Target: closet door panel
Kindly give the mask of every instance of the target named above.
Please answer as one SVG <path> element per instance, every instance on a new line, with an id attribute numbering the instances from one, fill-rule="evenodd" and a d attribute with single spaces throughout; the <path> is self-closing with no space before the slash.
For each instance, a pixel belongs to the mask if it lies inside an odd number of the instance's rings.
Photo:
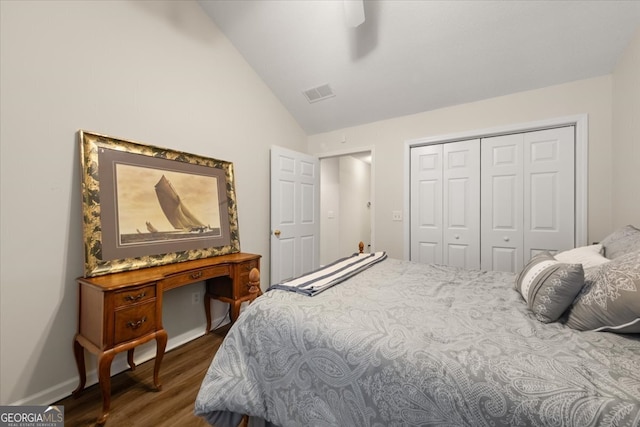
<path id="1" fill-rule="evenodd" d="M 442 145 L 431 145 L 427 146 L 411 148 L 411 211 L 410 228 L 411 250 L 410 259 L 418 262 L 442 264 L 442 242 L 442 225 L 443 221 L 442 206 Z"/>
<path id="2" fill-rule="evenodd" d="M 574 221 L 575 217 L 574 154 L 575 149 L 574 138 L 574 130 L 572 126 L 528 133 L 524 134 L 524 161 L 525 165 L 524 186 L 524 243 L 525 263 L 536 253 L 545 250 L 555 252 L 574 248 L 575 232 Z"/>
<path id="3" fill-rule="evenodd" d="M 479 161 L 480 149 L 480 139 L 448 143 L 443 145 L 443 189 L 444 195 L 443 218 L 444 226 L 443 230 L 444 264 L 463 268 L 474 269 L 480 268 L 480 165 Z"/>
<path id="4" fill-rule="evenodd" d="M 523 267 L 523 194 L 522 190 L 523 182 L 523 134 L 517 134 L 482 139 L 481 147 L 481 245 L 481 269 L 517 272 Z"/>
<path id="5" fill-rule="evenodd" d="M 469 264 L 474 261 L 470 254 L 471 250 L 470 246 L 465 244 L 459 245 L 452 243 L 448 243 L 445 247 L 445 253 L 444 255 L 446 260 L 445 264 L 451 266 L 469 269 L 476 269 L 480 267 L 469 267 Z"/>
<path id="6" fill-rule="evenodd" d="M 412 261 L 417 261 L 421 263 L 430 264 L 442 264 L 442 258 L 441 251 L 442 253 L 442 248 L 441 244 L 432 242 L 419 242 L 416 251 L 412 250 Z"/>
<path id="7" fill-rule="evenodd" d="M 493 246 L 491 256 L 493 270 L 502 271 L 515 272 L 519 271 L 517 258 L 521 256 L 521 252 L 518 248 Z"/>

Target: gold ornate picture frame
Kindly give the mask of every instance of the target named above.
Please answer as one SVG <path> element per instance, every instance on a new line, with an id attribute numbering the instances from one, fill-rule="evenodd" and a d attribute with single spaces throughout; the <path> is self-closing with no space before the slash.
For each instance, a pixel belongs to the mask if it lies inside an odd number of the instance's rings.
<path id="1" fill-rule="evenodd" d="M 157 147 L 79 130 L 82 177 L 83 230 L 85 257 L 85 276 L 95 276 L 233 253 L 240 251 L 233 163 L 164 148 Z"/>

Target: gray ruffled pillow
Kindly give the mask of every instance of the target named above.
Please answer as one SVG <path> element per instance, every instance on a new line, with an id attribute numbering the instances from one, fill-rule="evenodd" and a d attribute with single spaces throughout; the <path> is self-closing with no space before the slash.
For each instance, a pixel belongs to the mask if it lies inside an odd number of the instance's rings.
<path id="1" fill-rule="evenodd" d="M 584 272 L 581 264 L 567 264 L 557 261 L 550 253 L 545 251 L 533 257 L 519 274 L 516 279 L 515 288 L 522 296 L 539 321 L 546 323 L 554 322 L 564 313 L 574 300 L 584 285 Z"/>
<path id="2" fill-rule="evenodd" d="M 604 256 L 609 259 L 613 260 L 624 254 L 638 250 L 640 250 L 640 230 L 631 225 L 627 225 L 615 231 L 600 242 L 604 249 Z"/>
<path id="3" fill-rule="evenodd" d="M 622 333 L 640 333 L 640 250 L 619 256 L 610 262 L 587 270 L 585 286 L 579 294 L 569 312 L 566 325 L 572 328 L 580 330 L 608 331 Z"/>

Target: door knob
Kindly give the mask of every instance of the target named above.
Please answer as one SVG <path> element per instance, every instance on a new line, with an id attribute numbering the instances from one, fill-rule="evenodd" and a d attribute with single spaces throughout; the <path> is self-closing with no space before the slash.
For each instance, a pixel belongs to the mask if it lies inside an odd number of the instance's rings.
<path id="1" fill-rule="evenodd" d="M 459 239 L 460 237 L 460 236 L 456 234 L 454 237 L 455 239 Z"/>
<path id="2" fill-rule="evenodd" d="M 507 236 L 506 236 L 503 238 L 505 242 L 507 242 L 511 239 Z"/>
<path id="3" fill-rule="evenodd" d="M 274 232 L 274 235 L 277 237 L 279 237 L 281 233 L 281 231 L 276 229 Z"/>

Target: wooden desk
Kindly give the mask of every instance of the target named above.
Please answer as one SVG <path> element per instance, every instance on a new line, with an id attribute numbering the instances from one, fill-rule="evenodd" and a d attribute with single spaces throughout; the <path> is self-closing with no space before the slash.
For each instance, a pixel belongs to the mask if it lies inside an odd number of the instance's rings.
<path id="1" fill-rule="evenodd" d="M 82 277 L 77 279 L 79 286 L 79 312 L 78 331 L 74 338 L 73 348 L 80 379 L 79 386 L 72 392 L 75 397 L 84 389 L 86 382 L 86 372 L 84 354 L 84 348 L 98 356 L 98 377 L 103 399 L 103 406 L 97 424 L 105 424 L 110 408 L 110 368 L 114 357 L 118 352 L 128 351 L 127 360 L 131 370 L 135 369 L 133 354 L 136 346 L 155 339 L 157 347 L 154 368 L 154 385 L 160 391 L 159 372 L 167 341 L 167 334 L 162 324 L 162 298 L 164 291 L 206 280 L 207 291 L 204 298 L 207 323 L 205 334 L 209 332 L 211 325 L 210 302 L 214 298 L 231 304 L 231 320 L 235 321 L 238 317 L 241 303 L 255 299 L 260 294 L 259 281 L 259 269 L 260 255 L 244 253 L 226 255 L 94 277 Z"/>

